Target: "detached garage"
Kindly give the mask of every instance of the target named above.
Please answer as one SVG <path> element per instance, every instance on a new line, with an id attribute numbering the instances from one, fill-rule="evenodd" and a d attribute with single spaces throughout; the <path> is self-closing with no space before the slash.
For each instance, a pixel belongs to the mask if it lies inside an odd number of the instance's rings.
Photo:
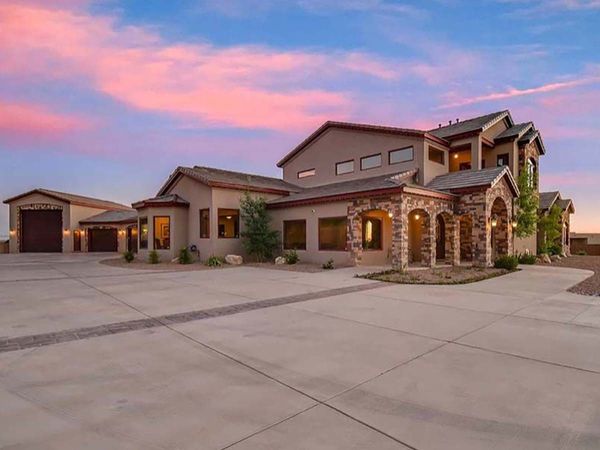
<path id="1" fill-rule="evenodd" d="M 104 200 L 40 188 L 10 198 L 4 201 L 10 207 L 9 226 L 9 249 L 10 253 L 29 252 L 43 253 L 85 251 L 87 247 L 83 243 L 84 234 L 80 224 L 84 219 L 109 211 L 125 211 L 131 214 L 132 209 L 127 206 L 113 202 Z M 94 234 L 93 239 L 95 251 L 115 251 L 116 230 L 107 232 L 99 232 Z"/>

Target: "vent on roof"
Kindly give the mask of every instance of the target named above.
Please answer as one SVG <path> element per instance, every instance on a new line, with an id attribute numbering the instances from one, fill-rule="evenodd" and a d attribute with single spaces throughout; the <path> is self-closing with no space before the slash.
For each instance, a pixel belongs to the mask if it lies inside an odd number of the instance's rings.
<path id="1" fill-rule="evenodd" d="M 442 125 L 440 122 L 438 125 L 438 128 L 441 128 L 442 126 Z"/>

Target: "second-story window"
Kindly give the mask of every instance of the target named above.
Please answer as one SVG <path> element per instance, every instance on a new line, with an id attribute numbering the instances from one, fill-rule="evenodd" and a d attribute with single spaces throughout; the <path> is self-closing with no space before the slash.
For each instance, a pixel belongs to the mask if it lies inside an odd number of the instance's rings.
<path id="1" fill-rule="evenodd" d="M 503 154 L 501 154 L 497 155 L 497 165 L 498 167 L 503 166 L 508 166 L 509 164 L 509 154 L 507 153 Z"/>
<path id="2" fill-rule="evenodd" d="M 336 163 L 336 175 L 341 175 L 354 172 L 354 160 L 350 160 L 348 161 L 340 162 Z"/>
<path id="3" fill-rule="evenodd" d="M 307 170 L 299 171 L 297 175 L 298 179 L 314 176 L 316 173 L 315 169 L 309 169 Z"/>
<path id="4" fill-rule="evenodd" d="M 361 170 L 366 170 L 379 167 L 382 165 L 382 160 L 380 152 L 379 154 L 368 156 L 361 158 L 360 162 Z"/>
<path id="5" fill-rule="evenodd" d="M 445 155 L 444 151 L 431 147 L 429 147 L 428 156 L 429 160 L 433 162 L 435 162 L 439 164 L 445 164 Z"/>
<path id="6" fill-rule="evenodd" d="M 389 165 L 410 161 L 414 159 L 414 151 L 413 146 L 389 151 Z"/>

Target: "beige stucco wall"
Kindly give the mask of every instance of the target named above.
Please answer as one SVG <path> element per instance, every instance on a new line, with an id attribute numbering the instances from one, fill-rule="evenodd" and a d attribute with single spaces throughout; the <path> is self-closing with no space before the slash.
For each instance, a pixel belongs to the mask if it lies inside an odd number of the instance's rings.
<path id="1" fill-rule="evenodd" d="M 321 218 L 347 216 L 348 210 L 348 205 L 345 201 L 325 204 L 294 207 L 270 210 L 272 227 L 279 231 L 281 238 L 283 235 L 283 220 L 289 220 L 306 219 L 306 250 L 297 250 L 301 261 L 321 264 L 332 258 L 337 265 L 341 265 L 352 264 L 350 251 L 320 251 L 318 244 L 318 219 Z"/>
<path id="2" fill-rule="evenodd" d="M 283 178 L 288 182 L 302 186 L 307 187 L 339 182 L 361 178 L 367 178 L 380 175 L 397 173 L 417 167 L 423 167 L 424 151 L 424 139 L 377 133 L 330 128 L 301 152 L 285 164 L 283 168 Z M 388 151 L 409 146 L 414 146 L 414 160 L 408 162 L 390 165 L 388 163 Z M 382 167 L 360 171 L 360 158 L 378 153 L 382 154 Z M 355 172 L 337 176 L 335 172 L 336 163 L 353 159 Z M 316 176 L 298 179 L 297 172 L 308 169 L 316 169 Z"/>
<path id="3" fill-rule="evenodd" d="M 426 184 L 434 178 L 438 176 L 449 172 L 449 152 L 441 146 L 429 144 L 428 143 L 425 145 L 426 149 L 424 156 L 424 161 L 422 166 L 422 170 L 423 174 L 421 180 L 422 184 Z M 444 152 L 444 164 L 440 164 L 434 161 L 430 161 L 428 156 L 429 152 L 429 148 L 434 148 L 440 150 Z"/>
<path id="4" fill-rule="evenodd" d="M 156 250 L 163 261 L 172 259 L 179 254 L 181 248 L 188 246 L 188 209 L 184 207 L 153 207 L 151 208 L 145 208 L 138 210 L 138 230 L 140 230 L 139 225 L 139 218 L 148 217 L 148 249 L 143 249 L 139 248 L 139 257 L 145 260 L 148 256 L 148 252 L 154 249 L 154 216 L 166 216 L 170 217 L 170 250 Z M 140 233 L 138 231 L 138 247 L 139 245 L 139 237 Z"/>
<path id="5" fill-rule="evenodd" d="M 487 168 L 496 167 L 497 165 L 497 159 L 498 155 L 505 154 L 509 154 L 509 167 L 515 179 L 518 175 L 518 148 L 516 142 L 507 142 L 496 145 L 494 148 L 484 148 L 483 157 L 485 159 Z"/>
<path id="6" fill-rule="evenodd" d="M 516 254 L 525 253 L 537 254 L 537 233 L 532 234 L 534 235 L 524 238 L 515 237 L 514 244 L 514 250 Z"/>

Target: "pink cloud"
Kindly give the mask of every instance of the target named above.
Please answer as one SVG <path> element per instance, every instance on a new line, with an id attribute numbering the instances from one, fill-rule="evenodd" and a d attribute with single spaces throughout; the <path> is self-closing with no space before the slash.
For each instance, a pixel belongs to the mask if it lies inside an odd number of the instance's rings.
<path id="1" fill-rule="evenodd" d="M 99 17 L 80 12 L 42 8 L 8 2 L 0 7 L 0 72 L 25 79 L 65 79 L 88 85 L 136 109 L 164 113 L 203 124 L 283 130 L 305 129 L 331 117 L 346 118 L 351 111 L 351 100 L 343 93 L 302 86 L 328 75 L 352 72 L 365 76 L 390 79 L 396 75 L 381 62 L 362 53 L 334 55 L 305 52 L 281 51 L 258 47 L 219 48 L 206 44 L 189 45 L 165 43 L 158 35 L 140 27 L 119 27 L 113 17 Z"/>
<path id="2" fill-rule="evenodd" d="M 78 117 L 62 115 L 49 111 L 45 107 L 38 105 L 22 103 L 8 103 L 0 100 L 0 136 L 10 139 L 21 138 L 54 138 L 62 136 L 67 133 L 86 128 L 90 125 L 89 121 Z"/>

